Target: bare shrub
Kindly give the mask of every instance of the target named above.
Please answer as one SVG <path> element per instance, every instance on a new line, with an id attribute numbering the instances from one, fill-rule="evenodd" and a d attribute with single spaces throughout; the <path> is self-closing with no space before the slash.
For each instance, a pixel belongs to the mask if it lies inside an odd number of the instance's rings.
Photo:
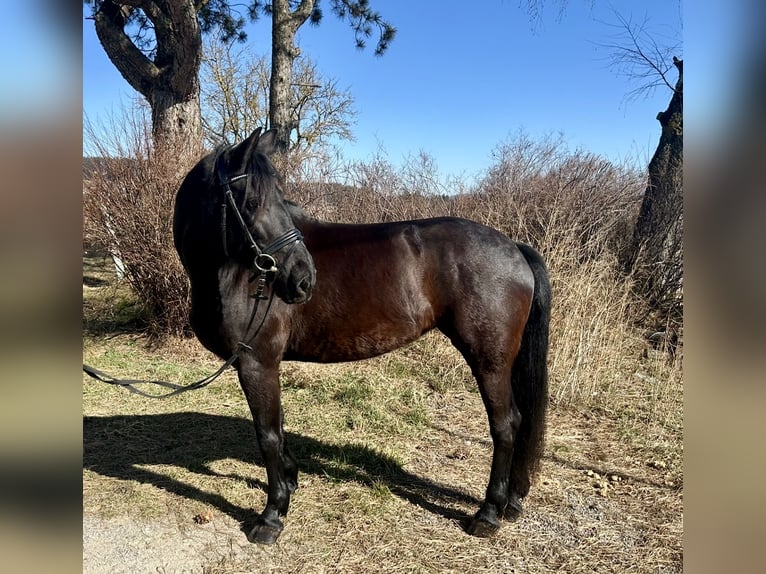
<path id="1" fill-rule="evenodd" d="M 469 209 L 483 214 L 487 223 L 546 252 L 558 244 L 571 242 L 580 261 L 599 257 L 606 252 L 619 254 L 630 239 L 633 221 L 640 201 L 643 179 L 637 171 L 616 165 L 591 153 L 567 150 L 560 139 L 548 138 L 535 142 L 522 132 L 516 138 L 500 144 L 494 152 L 495 161 L 480 184 L 478 192 L 462 200 L 469 204 Z"/>
<path id="2" fill-rule="evenodd" d="M 402 166 L 397 168 L 389 161 L 385 151 L 379 150 L 370 160 L 346 162 L 340 155 L 326 148 L 322 150 L 314 150 L 309 154 L 292 152 L 286 165 L 287 195 L 308 209 L 315 217 L 334 222 L 367 223 L 405 220 L 446 215 L 458 215 L 454 195 L 466 188 L 465 182 L 456 177 L 445 178 L 441 173 L 433 157 L 422 151 L 415 155 L 408 156 Z"/>
<path id="3" fill-rule="evenodd" d="M 616 258 L 607 256 L 576 263 L 576 245 L 561 242 L 546 253 L 551 274 L 555 300 L 551 320 L 550 370 L 552 395 L 560 402 L 594 405 L 607 403 L 614 387 L 631 377 L 641 356 L 643 343 L 630 321 L 630 282 L 618 273 Z"/>
<path id="4" fill-rule="evenodd" d="M 99 132 L 86 121 L 85 129 L 92 148 L 84 166 L 83 193 L 84 238 L 87 243 L 95 243 L 105 249 L 122 268 L 124 276 L 149 311 L 148 333 L 154 337 L 187 332 L 188 322 L 188 282 L 173 245 L 172 220 L 174 197 L 189 163 L 184 166 L 181 158 L 171 161 L 160 160 L 168 155 L 156 153 L 151 144 L 151 128 L 140 111 L 135 109 L 117 121 L 113 120 L 109 131 Z"/>

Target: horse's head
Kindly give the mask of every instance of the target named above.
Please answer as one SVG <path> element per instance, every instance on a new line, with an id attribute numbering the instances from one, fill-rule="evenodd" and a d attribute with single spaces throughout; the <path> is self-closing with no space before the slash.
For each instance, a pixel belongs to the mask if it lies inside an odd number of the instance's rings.
<path id="1" fill-rule="evenodd" d="M 274 287 L 276 294 L 288 303 L 301 303 L 309 300 L 316 281 L 316 272 L 313 260 L 302 240 L 301 232 L 296 229 L 286 205 L 281 180 L 269 158 L 275 149 L 275 131 L 270 130 L 262 134 L 259 127 L 249 138 L 234 146 L 220 150 L 214 157 L 215 178 L 221 190 L 223 235 L 224 249 L 233 257 L 260 270 L 275 272 Z"/>

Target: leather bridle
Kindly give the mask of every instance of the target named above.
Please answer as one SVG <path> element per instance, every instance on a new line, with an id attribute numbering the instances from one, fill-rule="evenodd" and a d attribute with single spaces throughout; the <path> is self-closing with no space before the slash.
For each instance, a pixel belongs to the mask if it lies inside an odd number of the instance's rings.
<path id="1" fill-rule="evenodd" d="M 215 159 L 215 172 L 222 188 L 224 196 L 221 205 L 221 220 L 222 242 L 224 253 L 228 258 L 228 241 L 226 224 L 228 211 L 232 210 L 251 250 L 254 254 L 253 265 L 253 271 L 265 279 L 268 273 L 276 273 L 278 269 L 275 255 L 281 250 L 290 245 L 294 248 L 297 243 L 303 240 L 301 232 L 296 228 L 290 229 L 272 241 L 262 248 L 258 245 L 245 221 L 240 209 L 236 203 L 230 184 L 235 181 L 249 177 L 248 173 L 241 174 L 233 177 L 228 177 L 226 173 L 223 158 L 224 147 L 217 152 Z"/>

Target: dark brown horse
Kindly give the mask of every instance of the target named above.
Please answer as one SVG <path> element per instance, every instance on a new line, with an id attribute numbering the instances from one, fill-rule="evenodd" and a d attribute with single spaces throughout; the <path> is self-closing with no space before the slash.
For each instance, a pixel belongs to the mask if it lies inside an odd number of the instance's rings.
<path id="1" fill-rule="evenodd" d="M 268 501 L 248 539 L 273 544 L 281 532 L 292 492 L 297 488 L 298 465 L 285 444 L 278 369 L 282 360 L 329 362 L 365 359 L 399 348 L 436 327 L 445 334 L 465 358 L 476 379 L 487 411 L 494 450 L 485 501 L 466 529 L 472 534 L 486 537 L 499 529 L 501 516 L 515 518 L 521 511 L 521 499 L 527 494 L 542 453 L 547 399 L 547 356 L 550 309 L 550 285 L 544 262 L 536 251 L 488 227 L 462 219 L 444 218 L 366 225 L 334 224 L 318 221 L 284 198 L 281 181 L 268 158 L 273 149 L 274 132 L 256 132 L 237 146 L 220 149 L 201 160 L 186 177 L 177 194 L 174 223 L 175 244 L 192 285 L 192 326 L 202 344 L 225 360 L 238 352 L 235 364 L 253 419 L 268 478 Z"/>

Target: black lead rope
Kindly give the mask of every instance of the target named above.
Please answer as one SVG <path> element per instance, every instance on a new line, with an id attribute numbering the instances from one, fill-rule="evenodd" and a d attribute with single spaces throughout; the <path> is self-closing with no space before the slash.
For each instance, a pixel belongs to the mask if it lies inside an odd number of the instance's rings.
<path id="1" fill-rule="evenodd" d="M 131 379 L 120 379 L 83 363 L 83 371 L 91 377 L 105 383 L 122 387 L 127 389 L 131 392 L 149 398 L 167 398 L 184 392 L 202 388 L 213 382 L 228 368 L 233 365 L 243 351 L 252 351 L 250 344 L 258 334 L 263 326 L 270 310 L 273 299 L 273 289 L 268 299 L 268 304 L 263 317 L 258 327 L 246 343 L 239 342 L 235 351 L 232 355 L 218 370 L 202 379 L 186 385 L 181 385 L 167 381 Z M 142 390 L 135 385 L 150 384 L 170 389 L 171 392 L 163 394 L 153 394 Z M 255 318 L 260 301 L 266 298 L 256 298 L 255 304 L 246 331 L 251 327 Z"/>
<path id="2" fill-rule="evenodd" d="M 239 347 L 231 357 L 214 373 L 202 379 L 187 385 L 181 385 L 171 382 L 156 380 L 119 379 L 83 363 L 83 370 L 86 374 L 95 379 L 105 383 L 122 387 L 127 389 L 131 392 L 145 397 L 154 398 L 167 398 L 188 391 L 201 388 L 207 386 L 215 380 L 229 367 L 236 361 L 243 347 Z M 153 394 L 142 390 L 135 385 L 139 384 L 150 384 L 172 389 L 171 392 L 163 394 Z"/>

